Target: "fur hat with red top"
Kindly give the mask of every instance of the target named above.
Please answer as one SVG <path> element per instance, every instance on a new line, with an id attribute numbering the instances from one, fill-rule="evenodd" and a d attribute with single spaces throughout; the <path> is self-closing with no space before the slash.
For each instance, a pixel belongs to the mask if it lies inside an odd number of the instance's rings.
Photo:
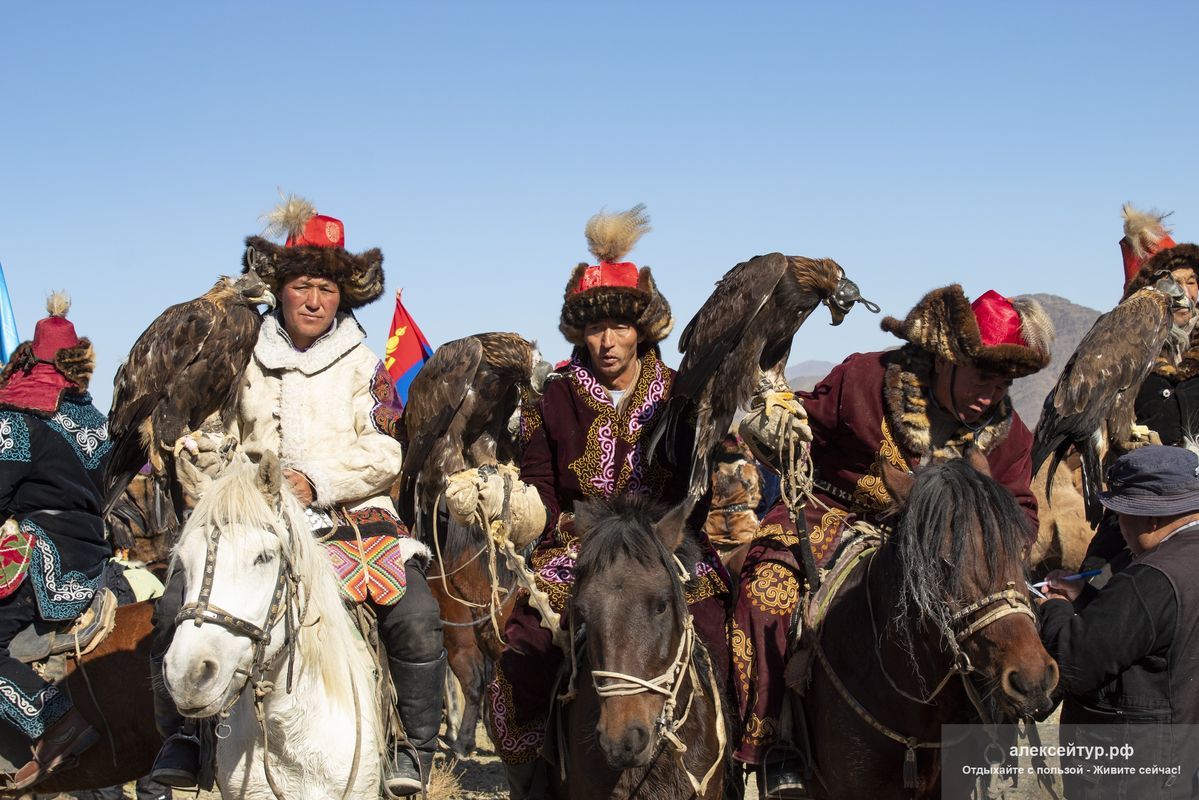
<path id="1" fill-rule="evenodd" d="M 1048 365 L 1054 333 L 1053 323 L 1038 302 L 1028 297 L 1009 299 L 991 289 L 970 304 L 960 285 L 955 284 L 927 293 L 902 321 L 888 316 L 880 323 L 883 329 L 957 365 L 969 365 L 986 372 L 1016 378 L 1033 374 Z"/>
<path id="2" fill-rule="evenodd" d="M 265 216 L 267 226 L 263 236 L 285 236 L 287 241 L 281 246 L 261 236 L 247 236 L 242 271 L 253 269 L 277 293 L 281 286 L 293 277 L 302 276 L 326 278 L 336 283 L 341 291 L 340 310 L 352 310 L 368 304 L 381 296 L 384 287 L 383 256 L 378 248 L 355 254 L 346 251 L 344 225 L 339 219 L 319 214 L 310 202 L 294 195 L 287 195 L 281 204 Z"/>
<path id="3" fill-rule="evenodd" d="M 1128 203 L 1124 203 L 1122 211 L 1124 222 L 1124 236 L 1119 243 L 1123 258 L 1126 296 L 1142 286 L 1133 287 L 1134 279 L 1143 285 L 1149 285 L 1152 281 L 1140 274 L 1147 259 L 1160 251 L 1175 247 L 1176 243 L 1170 236 L 1171 230 L 1165 226 L 1164 221 L 1169 215 L 1160 213 L 1155 210 L 1144 212 L 1137 209 Z"/>
<path id="4" fill-rule="evenodd" d="M 585 229 L 590 251 L 600 263 L 592 265 L 581 263 L 573 270 L 565 290 L 559 326 L 566 339 L 574 345 L 583 345 L 585 325 L 604 319 L 623 320 L 634 324 L 648 344 L 656 344 L 668 336 L 674 324 L 669 305 L 658 291 L 649 268 L 622 261 L 643 234 L 650 229 L 644 205 L 639 204 L 627 211 L 617 214 L 598 213 L 589 220 Z"/>
<path id="5" fill-rule="evenodd" d="M 37 322 L 33 339 L 19 344 L 0 376 L 0 407 L 48 416 L 56 413 L 64 391 L 82 392 L 87 389 L 95 364 L 94 350 L 89 340 L 77 336 L 74 326 L 66 317 L 71 299 L 64 293 L 54 292 L 47 299 L 48 316 Z"/>

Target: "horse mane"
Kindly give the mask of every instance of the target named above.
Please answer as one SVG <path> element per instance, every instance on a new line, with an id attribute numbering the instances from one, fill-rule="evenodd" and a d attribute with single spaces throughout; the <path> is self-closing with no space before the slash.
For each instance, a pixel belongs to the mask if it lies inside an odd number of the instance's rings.
<path id="1" fill-rule="evenodd" d="M 1021 551 L 1030 522 L 1009 491 L 968 464 L 965 459 L 957 458 L 918 470 L 908 502 L 898 518 L 894 535 L 887 539 L 880 552 L 881 566 L 897 590 L 897 600 L 892 620 L 901 640 L 907 643 L 911 652 L 917 629 L 922 620 L 934 622 L 941 630 L 949 630 L 952 612 L 945 600 L 963 600 L 967 585 L 966 565 L 985 562 L 987 572 L 993 575 L 1008 571 L 1014 563 L 1023 568 Z M 946 531 L 950 531 L 949 555 L 943 552 Z"/>
<path id="2" fill-rule="evenodd" d="M 446 571 L 452 570 L 451 565 L 461 564 L 467 559 L 473 558 L 490 542 L 480 525 L 463 525 L 448 517 L 443 526 L 439 521 L 437 533 L 441 540 L 441 557 Z M 511 586 L 516 578 L 514 574 L 509 568 L 505 557 L 496 558 L 496 578 L 502 586 Z M 433 533 L 431 525 L 424 529 L 429 541 L 432 540 Z M 483 564 L 488 565 L 488 560 L 484 559 Z"/>
<path id="3" fill-rule="evenodd" d="M 654 527 L 666 511 L 666 507 L 642 495 L 627 495 L 610 499 L 592 500 L 575 506 L 576 528 L 586 530 L 585 544 L 581 546 L 576 566 L 576 581 L 581 584 L 592 574 L 606 570 L 623 557 L 643 565 L 663 564 L 671 576 L 679 601 L 683 602 L 683 582 L 679 580 L 672 556 L 677 556 L 687 570 L 689 577 L 694 577 L 693 570 L 701 555 L 700 545 L 694 533 L 688 528 L 678 549 L 672 555 L 654 533 Z"/>
<path id="4" fill-rule="evenodd" d="M 246 459 L 232 463 L 213 481 L 196 506 L 175 549 L 179 549 L 186 535 L 215 526 L 222 531 L 221 544 L 250 541 L 248 534 L 256 533 L 264 539 L 268 532 L 277 536 L 281 543 L 282 558 L 286 558 L 303 586 L 298 602 L 307 612 L 305 620 L 298 620 L 297 647 L 305 667 L 318 670 L 327 696 L 350 714 L 354 714 L 354 674 L 372 683 L 360 689 L 365 700 L 359 712 L 381 737 L 383 725 L 373 685 L 375 665 L 342 598 L 339 585 L 325 549 L 313 536 L 304 510 L 285 481 L 282 486 L 280 514 L 270 507 L 257 482 L 258 468 Z M 233 525 L 237 527 L 238 537 L 229 536 Z"/>

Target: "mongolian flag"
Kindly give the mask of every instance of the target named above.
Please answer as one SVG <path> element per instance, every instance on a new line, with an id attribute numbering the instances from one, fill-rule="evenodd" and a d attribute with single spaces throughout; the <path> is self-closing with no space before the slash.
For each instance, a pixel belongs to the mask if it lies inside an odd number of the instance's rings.
<path id="1" fill-rule="evenodd" d="M 0 364 L 7 363 L 16 347 L 20 344 L 20 340 L 11 301 L 3 273 L 2 267 L 0 267 Z"/>
<path id="2" fill-rule="evenodd" d="M 406 405 L 409 388 L 413 379 L 423 365 L 431 356 L 433 351 L 425 337 L 402 303 L 400 291 L 396 292 L 396 305 L 392 320 L 384 358 L 384 364 L 394 382 L 400 403 Z"/>

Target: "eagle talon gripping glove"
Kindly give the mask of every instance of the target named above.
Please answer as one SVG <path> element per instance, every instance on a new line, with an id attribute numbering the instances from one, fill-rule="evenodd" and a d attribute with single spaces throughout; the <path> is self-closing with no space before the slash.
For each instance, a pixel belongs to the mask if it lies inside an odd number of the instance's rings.
<path id="1" fill-rule="evenodd" d="M 777 387 L 764 382 L 752 402 L 750 412 L 741 422 L 737 430 L 757 459 L 777 469 L 792 440 L 797 445 L 812 442 L 812 434 L 801 399 L 787 387 Z"/>
<path id="2" fill-rule="evenodd" d="M 546 523 L 546 510 L 535 488 L 519 480 L 518 471 L 509 465 L 501 465 L 497 467 L 473 468 L 460 471 L 449 478 L 445 492 L 446 505 L 450 515 L 457 523 L 465 525 L 476 524 L 481 521 L 492 522 L 503 518 L 506 487 L 509 492 L 508 504 L 507 537 L 517 548 L 523 547 L 541 534 Z"/>

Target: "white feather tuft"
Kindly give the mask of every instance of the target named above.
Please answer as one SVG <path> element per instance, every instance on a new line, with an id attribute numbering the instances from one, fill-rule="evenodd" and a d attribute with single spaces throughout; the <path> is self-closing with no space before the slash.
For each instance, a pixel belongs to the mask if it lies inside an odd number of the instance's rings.
<path id="1" fill-rule="evenodd" d="M 285 195 L 280 191 L 281 202 L 271 211 L 263 215 L 261 219 L 265 222 L 264 236 L 286 238 L 298 235 L 302 230 L 305 224 L 317 213 L 314 205 L 306 199 L 294 194 Z"/>
<path id="2" fill-rule="evenodd" d="M 1039 302 L 1029 296 L 1020 296 L 1012 299 L 1012 304 L 1021 319 L 1021 332 L 1026 342 L 1031 349 L 1048 354 L 1051 350 L 1056 334 L 1055 327 L 1052 319 Z"/>
<path id="3" fill-rule="evenodd" d="M 644 204 L 638 204 L 629 210 L 616 214 L 608 214 L 602 211 L 591 217 L 586 226 L 585 233 L 591 253 L 602 262 L 617 262 L 630 252 L 642 235 L 650 230 L 649 219 Z"/>
<path id="4" fill-rule="evenodd" d="M 71 305 L 71 301 L 69 295 L 64 291 L 54 291 L 47 296 L 46 307 L 48 314 L 52 317 L 65 317 L 69 310 Z"/>
<path id="5" fill-rule="evenodd" d="M 1154 251 L 1157 243 L 1165 236 L 1171 233 L 1171 229 L 1165 227 L 1164 222 L 1170 213 L 1161 213 L 1154 209 L 1147 212 L 1135 208 L 1129 203 L 1124 203 L 1122 211 L 1124 222 L 1124 233 L 1131 244 L 1134 254 L 1139 258 L 1144 258 Z"/>

